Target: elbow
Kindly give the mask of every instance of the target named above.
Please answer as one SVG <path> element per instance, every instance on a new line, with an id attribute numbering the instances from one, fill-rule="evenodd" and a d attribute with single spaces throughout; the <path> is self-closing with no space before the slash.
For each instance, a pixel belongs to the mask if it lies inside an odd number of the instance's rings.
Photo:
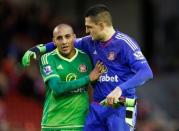
<path id="1" fill-rule="evenodd" d="M 144 79 L 142 80 L 147 81 L 153 79 L 153 73 L 150 67 L 148 66 L 140 70 L 140 75 L 141 73 L 140 77 L 141 75 L 141 79 Z"/>
<path id="2" fill-rule="evenodd" d="M 151 69 L 150 79 L 153 79 L 154 75 L 153 77 L 153 73 Z"/>
<path id="3" fill-rule="evenodd" d="M 55 95 L 61 95 L 63 92 L 60 90 L 56 88 L 58 87 L 51 87 Z"/>
<path id="4" fill-rule="evenodd" d="M 60 91 L 59 85 L 57 81 L 49 81 L 48 84 L 49 88 L 55 93 L 53 94 L 60 95 L 63 93 L 61 89 Z"/>
<path id="5" fill-rule="evenodd" d="M 149 65 L 147 64 L 145 67 L 144 65 L 143 72 L 145 75 L 144 79 L 145 77 L 146 79 L 146 81 L 153 79 L 153 73 Z"/>
<path id="6" fill-rule="evenodd" d="M 153 79 L 153 73 L 151 69 L 149 68 L 146 72 L 147 81 L 148 80 Z"/>
<path id="7" fill-rule="evenodd" d="M 62 93 L 58 90 L 57 89 L 56 85 L 51 85 L 50 87 L 54 93 L 54 94 L 59 95 Z"/>

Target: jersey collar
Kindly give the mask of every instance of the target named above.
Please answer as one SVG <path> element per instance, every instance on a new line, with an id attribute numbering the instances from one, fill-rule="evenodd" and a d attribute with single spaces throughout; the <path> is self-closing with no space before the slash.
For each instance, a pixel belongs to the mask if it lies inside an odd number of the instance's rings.
<path id="1" fill-rule="evenodd" d="M 73 57 L 69 59 L 63 56 L 59 53 L 58 49 L 56 49 L 57 55 L 62 59 L 68 62 L 72 62 L 77 56 L 78 55 L 78 51 L 75 47 L 76 52 L 74 56 Z"/>
<path id="2" fill-rule="evenodd" d="M 105 47 L 109 45 L 116 34 L 118 32 L 114 31 L 116 32 L 111 36 L 111 38 L 104 42 L 100 42 L 100 46 Z"/>

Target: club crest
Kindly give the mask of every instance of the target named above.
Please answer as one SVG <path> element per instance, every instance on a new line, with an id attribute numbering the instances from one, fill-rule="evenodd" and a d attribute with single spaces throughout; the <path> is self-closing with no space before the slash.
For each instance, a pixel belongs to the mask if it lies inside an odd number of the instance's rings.
<path id="1" fill-rule="evenodd" d="M 82 72 L 86 72 L 87 70 L 87 69 L 86 65 L 82 64 L 79 66 L 79 71 Z"/>
<path id="2" fill-rule="evenodd" d="M 109 60 L 113 61 L 115 58 L 115 53 L 116 52 L 112 51 L 108 53 L 108 58 L 107 56 L 108 60 Z"/>

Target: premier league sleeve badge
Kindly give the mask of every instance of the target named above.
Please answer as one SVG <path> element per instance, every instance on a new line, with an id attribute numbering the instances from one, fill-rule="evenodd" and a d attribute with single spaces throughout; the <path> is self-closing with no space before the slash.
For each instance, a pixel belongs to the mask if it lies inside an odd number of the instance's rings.
<path id="1" fill-rule="evenodd" d="M 48 75 L 53 72 L 51 68 L 51 66 L 47 65 L 49 66 L 44 67 L 43 70 L 46 75 Z"/>

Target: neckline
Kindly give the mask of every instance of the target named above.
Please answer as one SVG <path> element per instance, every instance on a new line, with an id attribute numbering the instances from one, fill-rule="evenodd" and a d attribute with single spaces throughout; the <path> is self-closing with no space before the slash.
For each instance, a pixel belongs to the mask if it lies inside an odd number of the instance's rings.
<path id="1" fill-rule="evenodd" d="M 72 62 L 77 56 L 78 54 L 78 50 L 75 48 L 76 51 L 74 56 L 73 57 L 69 59 L 63 56 L 59 53 L 58 49 L 56 49 L 56 51 L 59 57 L 64 60 L 68 62 Z"/>

